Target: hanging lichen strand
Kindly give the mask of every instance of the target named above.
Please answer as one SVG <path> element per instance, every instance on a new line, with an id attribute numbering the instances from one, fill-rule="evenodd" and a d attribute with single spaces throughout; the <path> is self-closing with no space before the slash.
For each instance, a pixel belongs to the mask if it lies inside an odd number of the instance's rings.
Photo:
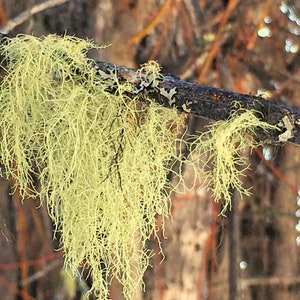
<path id="1" fill-rule="evenodd" d="M 87 59 L 86 54 L 88 50 L 96 47 L 93 43 L 73 37 L 60 37 L 53 35 L 41 38 L 19 34 L 16 38 L 6 40 L 0 47 L 5 73 L 1 83 L 0 98 L 0 156 L 4 176 L 13 178 L 18 192 L 24 197 L 35 197 L 47 202 L 50 215 L 61 234 L 61 243 L 65 253 L 65 263 L 74 276 L 78 276 L 78 267 L 88 268 L 93 280 L 92 291 L 96 293 L 99 299 L 106 299 L 109 294 L 109 284 L 114 277 L 123 285 L 123 292 L 126 299 L 131 299 L 136 290 L 142 283 L 142 277 L 151 255 L 145 244 L 150 235 L 156 235 L 155 215 L 167 216 L 169 212 L 169 193 L 177 189 L 167 181 L 167 174 L 172 171 L 169 161 L 181 159 L 176 149 L 176 138 L 184 122 L 184 117 L 179 115 L 173 110 L 160 107 L 150 99 L 128 98 L 124 92 L 134 90 L 129 84 L 120 84 L 116 78 L 114 84 L 115 94 L 107 93 L 108 83 L 101 79 L 91 60 Z M 245 136 L 247 132 L 254 133 L 257 128 L 267 130 L 269 125 L 259 121 L 253 112 L 236 113 L 228 120 L 216 123 L 207 133 L 198 138 L 191 148 L 191 157 L 196 156 L 196 163 L 187 159 L 183 162 L 192 165 L 197 176 L 197 159 L 208 156 L 213 163 L 213 169 L 207 174 L 209 186 L 215 193 L 216 201 L 225 199 L 225 206 L 230 204 L 230 195 L 226 192 L 231 187 L 236 188 L 243 194 L 247 194 L 238 178 L 242 173 L 234 166 L 245 164 L 239 152 L 246 147 L 253 147 L 258 144 Z M 153 62 L 143 67 L 139 72 L 142 86 L 156 88 L 160 79 L 159 66 Z M 177 182 L 182 183 L 182 175 L 176 174 L 180 178 Z M 112 73 L 108 81 L 112 83 Z"/>
<path id="2" fill-rule="evenodd" d="M 165 216 L 169 213 L 168 200 L 168 193 L 165 186 L 168 162 L 176 155 L 175 138 L 184 119 L 174 111 L 162 108 L 151 102 L 146 104 L 127 97 L 122 93 L 131 86 L 120 85 L 118 92 L 114 95 L 105 92 L 103 84 L 96 76 L 86 56 L 87 50 L 95 46 L 91 43 L 74 37 L 59 37 L 52 35 L 43 38 L 21 35 L 1 46 L 1 53 L 5 59 L 7 74 L 1 83 L 0 106 L 0 131 L 1 137 L 0 150 L 1 162 L 5 167 L 5 176 L 14 178 L 23 197 L 37 197 L 47 200 L 49 212 L 61 234 L 61 240 L 65 253 L 65 263 L 74 275 L 78 275 L 78 265 L 89 267 L 93 280 L 92 290 L 102 299 L 107 299 L 109 283 L 114 276 L 124 286 L 123 291 L 126 298 L 131 299 L 134 292 L 140 284 L 150 255 L 145 246 L 145 242 L 151 234 L 156 234 L 155 215 L 158 213 Z M 38 178 L 38 185 L 34 182 L 34 178 Z"/>
<path id="3" fill-rule="evenodd" d="M 204 176 L 207 182 L 207 186 L 212 192 L 216 202 L 222 201 L 223 206 L 221 212 L 223 215 L 231 204 L 232 193 L 235 189 L 241 196 L 250 195 L 250 189 L 244 188 L 242 179 L 244 172 L 249 166 L 246 162 L 244 150 L 256 148 L 263 143 L 254 140 L 250 135 L 254 136 L 257 130 L 266 132 L 277 127 L 261 121 L 253 111 L 238 109 L 233 112 L 228 120 L 217 121 L 209 126 L 207 131 L 202 134 L 196 140 L 194 152 L 198 153 L 199 157 L 207 157 L 206 164 L 208 168 L 204 171 Z"/>

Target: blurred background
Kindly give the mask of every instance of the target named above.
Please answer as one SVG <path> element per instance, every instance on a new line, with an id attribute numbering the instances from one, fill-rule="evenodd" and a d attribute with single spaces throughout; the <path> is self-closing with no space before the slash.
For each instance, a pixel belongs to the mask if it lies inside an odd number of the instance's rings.
<path id="1" fill-rule="evenodd" d="M 244 93 L 263 95 L 266 99 L 300 107 L 300 1 L 258 0 L 108 0 L 65 0 L 37 1 L 1 0 L 0 5 L 0 31 L 13 36 L 18 33 L 26 33 L 38 36 L 50 33 L 67 34 L 95 40 L 97 44 L 111 46 L 90 54 L 93 58 L 134 68 L 151 59 L 155 59 L 162 65 L 164 73 L 170 73 L 190 81 Z M 198 182 L 193 190 L 185 194 L 172 195 L 172 219 L 166 221 L 165 232 L 161 233 L 164 256 L 159 253 L 159 246 L 156 240 L 149 240 L 149 246 L 157 255 L 152 256 L 151 265 L 145 275 L 145 291 L 137 293 L 135 300 L 150 300 L 243 299 L 247 300 L 262 299 L 300 299 L 300 190 L 300 147 L 288 143 L 277 149 L 266 147 L 247 154 L 250 166 L 244 179 L 246 186 L 252 187 L 252 196 L 240 200 L 233 196 L 233 210 L 225 217 L 219 216 L 220 206 L 214 202 L 212 197 Z M 0 179 L 0 298 L 4 300 L 63 299 L 81 299 L 88 288 L 89 280 L 72 280 L 63 268 L 63 255 L 53 234 L 53 228 L 47 212 L 47 207 L 31 199 L 21 199 L 16 193 L 10 194 L 10 182 Z M 208 120 L 190 115 L 188 119 L 190 133 L 202 131 Z M 113 280 L 111 290 L 111 300 L 122 300 L 121 287 Z M 184 171 L 187 182 L 192 181 L 191 173 L 187 167 Z"/>

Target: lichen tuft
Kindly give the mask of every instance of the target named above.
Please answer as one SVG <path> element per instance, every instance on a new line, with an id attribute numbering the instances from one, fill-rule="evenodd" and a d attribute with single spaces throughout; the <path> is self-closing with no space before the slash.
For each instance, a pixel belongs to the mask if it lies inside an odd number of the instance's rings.
<path id="1" fill-rule="evenodd" d="M 60 37 L 53 35 L 40 38 L 26 35 L 20 35 L 0 45 L 0 53 L 4 56 L 6 74 L 1 83 L 0 100 L 0 133 L 1 137 L 0 152 L 1 161 L 4 166 L 4 176 L 13 177 L 23 197 L 35 197 L 46 201 L 57 230 L 61 232 L 61 241 L 65 254 L 65 264 L 75 277 L 78 273 L 78 266 L 88 267 L 93 280 L 92 291 L 96 293 L 99 299 L 106 299 L 109 294 L 109 284 L 114 277 L 123 285 L 123 292 L 126 299 L 130 299 L 140 285 L 151 254 L 146 247 L 146 240 L 158 230 L 155 221 L 156 213 L 166 216 L 169 212 L 169 193 L 171 189 L 167 190 L 166 179 L 168 171 L 168 163 L 176 154 L 175 138 L 183 121 L 176 111 L 162 108 L 150 100 L 142 102 L 137 99 L 132 99 L 121 93 L 111 94 L 105 91 L 106 87 L 98 77 L 86 56 L 88 50 L 95 47 L 93 43 L 69 36 Z M 117 82 L 120 92 L 129 88 Z M 159 75 L 151 68 L 154 78 Z"/>
<path id="2" fill-rule="evenodd" d="M 202 158 L 206 157 L 205 165 L 207 168 L 204 176 L 206 180 L 207 187 L 212 191 L 215 202 L 221 201 L 223 205 L 222 214 L 224 214 L 231 205 L 232 194 L 233 190 L 237 190 L 241 196 L 245 196 L 250 195 L 250 190 L 244 187 L 242 178 L 249 166 L 246 161 L 245 152 L 246 149 L 252 149 L 262 144 L 253 138 L 258 130 L 266 131 L 276 129 L 276 127 L 260 120 L 257 116 L 258 113 L 250 110 L 236 109 L 227 120 L 220 120 L 208 126 L 208 130 L 199 136 L 194 143 L 195 147 L 195 152 Z"/>

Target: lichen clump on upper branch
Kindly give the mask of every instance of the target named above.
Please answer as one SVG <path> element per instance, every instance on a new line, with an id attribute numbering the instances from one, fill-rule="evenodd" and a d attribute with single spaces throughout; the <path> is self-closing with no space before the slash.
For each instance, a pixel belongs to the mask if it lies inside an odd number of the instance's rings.
<path id="1" fill-rule="evenodd" d="M 6 76 L 2 79 L 0 95 L 0 157 L 7 177 L 13 177 L 23 197 L 38 197 L 47 201 L 49 212 L 61 234 L 61 240 L 65 253 L 65 263 L 75 276 L 78 266 L 84 264 L 90 268 L 93 281 L 92 289 L 100 299 L 107 299 L 109 283 L 114 276 L 122 284 L 125 297 L 129 300 L 142 281 L 142 276 L 148 264 L 150 254 L 146 247 L 145 243 L 151 234 L 156 234 L 155 216 L 158 212 L 165 217 L 169 212 L 168 193 L 166 189 L 166 175 L 168 171 L 168 163 L 176 154 L 175 138 L 184 119 L 176 111 L 163 108 L 153 102 L 145 103 L 128 97 L 118 92 L 114 95 L 105 91 L 106 86 L 100 78 L 96 76 L 90 60 L 85 56 L 88 50 L 95 47 L 93 43 L 73 37 L 51 35 L 40 38 L 20 34 L 17 38 L 9 39 L 0 46 L 0 52 L 4 59 Z M 119 86 L 119 90 L 131 89 L 128 85 Z"/>

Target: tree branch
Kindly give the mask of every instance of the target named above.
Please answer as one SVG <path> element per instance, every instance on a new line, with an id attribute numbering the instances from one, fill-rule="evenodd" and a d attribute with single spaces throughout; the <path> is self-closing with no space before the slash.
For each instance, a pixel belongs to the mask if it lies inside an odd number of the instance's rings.
<path id="1" fill-rule="evenodd" d="M 280 144 L 287 141 L 300 145 L 300 108 L 293 108 L 289 106 L 265 99 L 263 97 L 233 92 L 185 81 L 173 75 L 163 75 L 155 74 L 155 67 L 151 72 L 151 68 L 142 68 L 138 70 L 100 61 L 92 61 L 92 66 L 106 88 L 107 92 L 117 93 L 119 83 L 129 83 L 132 87 L 131 91 L 127 91 L 126 94 L 131 97 L 139 96 L 144 99 L 151 98 L 159 104 L 165 107 L 178 109 L 181 112 L 189 113 L 215 120 L 224 120 L 228 118 L 232 112 L 250 110 L 257 112 L 257 116 L 260 120 L 276 126 L 275 130 L 270 130 L 266 133 L 261 130 L 256 132 L 255 138 L 265 143 L 274 144 Z M 0 33 L 0 43 L 5 43 L 6 39 L 11 38 Z M 1 63 L 5 65 L 5 60 Z"/>
<path id="2" fill-rule="evenodd" d="M 228 91 L 181 80 L 173 75 L 163 75 L 159 81 L 154 84 L 151 80 L 149 74 L 142 74 L 137 70 L 101 61 L 96 61 L 94 66 L 98 74 L 108 86 L 107 91 L 114 93 L 117 89 L 116 82 L 127 82 L 133 85 L 133 93 L 127 93 L 131 96 L 139 95 L 143 97 L 150 97 L 165 107 L 176 107 L 179 111 L 193 114 L 215 120 L 220 120 L 228 118 L 231 112 L 237 109 L 237 102 L 239 108 L 257 111 L 257 116 L 262 120 L 270 124 L 278 126 L 278 130 L 274 130 L 268 133 L 258 132 L 258 139 L 271 143 L 280 143 L 288 141 L 300 145 L 300 108 L 295 108 L 256 96 Z"/>
<path id="3" fill-rule="evenodd" d="M 37 4 L 30 8 L 24 11 L 14 18 L 8 21 L 6 25 L 1 27 L 0 28 L 0 32 L 6 34 L 13 30 L 14 28 L 23 23 L 27 20 L 34 15 L 47 9 L 67 2 L 71 0 L 47 0 L 47 1 Z"/>

